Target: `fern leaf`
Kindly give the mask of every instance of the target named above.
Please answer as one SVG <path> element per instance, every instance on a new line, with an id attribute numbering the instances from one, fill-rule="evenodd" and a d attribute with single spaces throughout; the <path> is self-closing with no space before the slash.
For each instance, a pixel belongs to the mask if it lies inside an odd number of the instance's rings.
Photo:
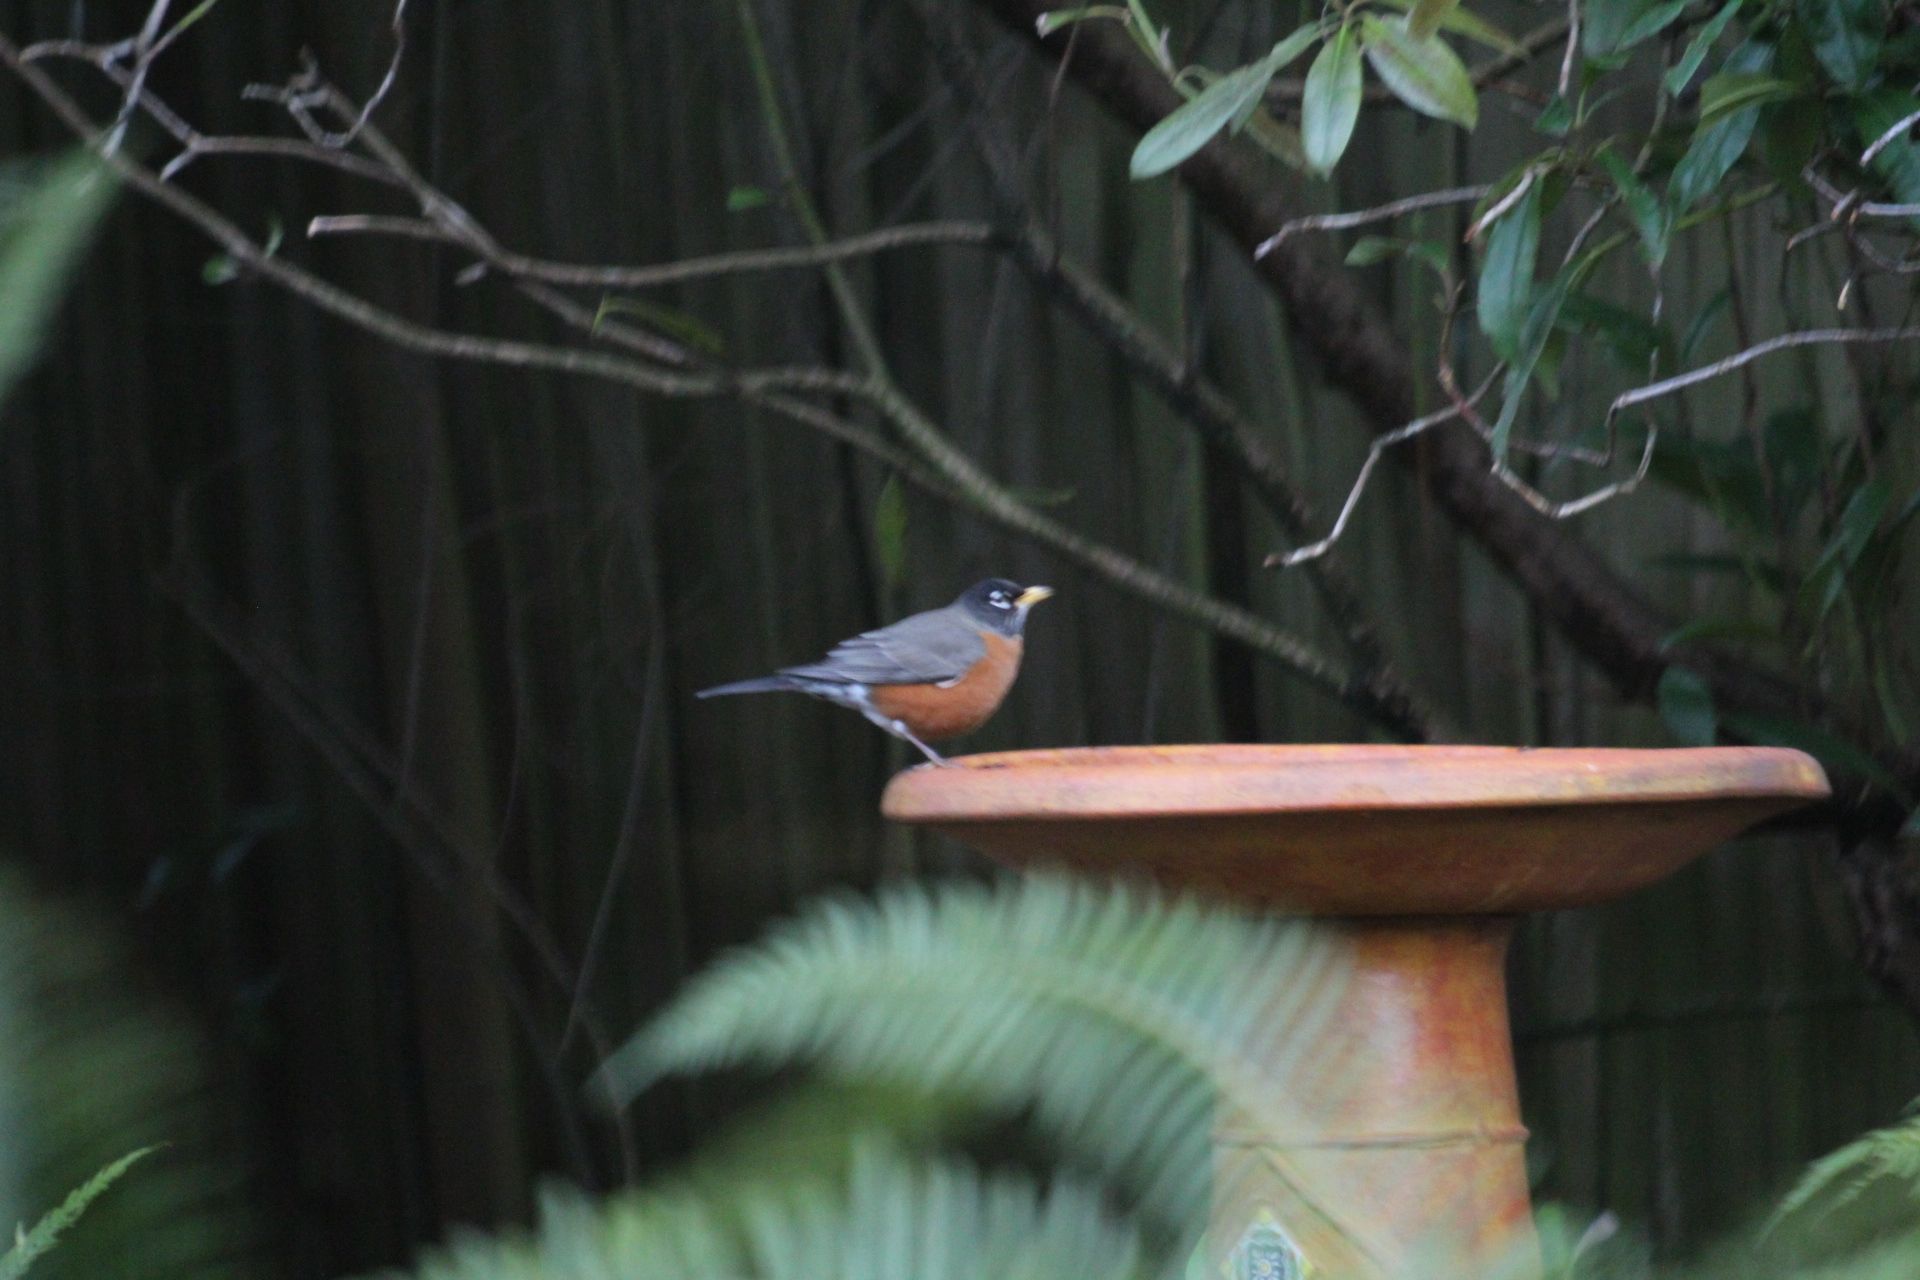
<path id="1" fill-rule="evenodd" d="M 34 889 L 18 871 L 0 865 L 0 1221 L 26 1221 L 130 1149 L 165 1145 L 167 1152 L 88 1214 L 88 1224 L 35 1266 L 36 1280 L 132 1276 L 147 1280 L 209 1280 L 248 1273 L 251 1246 L 241 1182 L 227 1154 L 231 1131 L 209 1083 L 206 1065 L 187 1026 L 144 997 L 128 956 L 118 948 L 103 921 Z"/>
<path id="2" fill-rule="evenodd" d="M 1873 1131 L 1813 1163 L 1779 1204 L 1764 1227 L 1769 1233 L 1819 1199 L 1830 1211 L 1856 1200 L 1867 1188 L 1885 1179 L 1904 1184 L 1908 1194 L 1920 1194 L 1920 1114 L 1899 1124 Z"/>
<path id="3" fill-rule="evenodd" d="M 110 1187 L 136 1162 L 156 1149 L 148 1147 L 132 1152 L 111 1163 L 69 1194 L 60 1205 L 43 1216 L 31 1230 L 19 1234 L 13 1247 L 0 1258 L 0 1280 L 19 1280 L 36 1260 L 54 1246 L 63 1232 L 73 1225 L 93 1202 Z"/>
<path id="4" fill-rule="evenodd" d="M 1138 1236 L 1108 1213 L 1092 1191 L 1068 1184 L 1043 1191 L 1022 1177 L 990 1176 L 958 1164 L 909 1162 L 875 1145 L 856 1151 L 846 1183 L 816 1178 L 781 1184 L 749 1183 L 724 1191 L 708 1186 L 697 1193 L 631 1193 L 595 1207 L 573 1193 L 549 1192 L 543 1203 L 538 1234 L 499 1242 L 468 1237 L 425 1261 L 414 1274 L 421 1280 L 851 1280 L 1141 1280 L 1148 1274 Z"/>
<path id="5" fill-rule="evenodd" d="M 1211 1175 L 1210 1123 L 1216 1102 L 1274 1132 L 1312 1132 L 1294 1086 L 1304 1069 L 1338 1069 L 1313 1057 L 1345 976 L 1334 936 L 1306 924 L 1252 918 L 1211 906 L 1060 878 L 1031 878 L 997 886 L 901 887 L 868 904 L 837 900 L 817 907 L 751 949 L 726 957 L 608 1062 L 599 1082 L 622 1101 L 666 1073 L 740 1064 L 770 1066 L 796 1060 L 816 1063 L 832 1075 L 955 1093 L 1007 1114 L 1027 1108 L 1064 1149 L 1115 1179 L 1157 1224 L 1187 1234 L 1204 1219 Z M 1330 1208 L 1340 1202 L 1293 1169 L 1294 1192 L 1364 1251 L 1365 1243 Z"/>

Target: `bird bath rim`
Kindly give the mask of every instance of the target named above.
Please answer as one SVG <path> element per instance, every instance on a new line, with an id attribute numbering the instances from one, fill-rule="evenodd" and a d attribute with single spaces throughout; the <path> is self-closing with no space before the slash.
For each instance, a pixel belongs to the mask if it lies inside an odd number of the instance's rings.
<path id="1" fill-rule="evenodd" d="M 1756 822 L 1829 795 L 1820 765 L 1802 752 L 1773 748 L 1594 749 L 1454 746 L 1222 744 L 1029 750 L 958 757 L 947 767 L 916 767 L 894 777 L 881 809 L 891 820 L 933 827 L 1012 865 L 1060 864 L 1095 873 L 1144 873 L 1164 884 L 1291 912 L 1331 915 L 1507 914 L 1598 903 L 1645 887 Z"/>
<path id="2" fill-rule="evenodd" d="M 1811 802 L 1829 797 L 1830 789 L 1818 763 L 1802 752 L 1780 748 L 1543 748 L 1466 745 L 1316 744 L 1187 744 L 1030 749 L 951 757 L 948 766 L 918 765 L 896 776 L 882 801 L 887 817 L 918 823 L 934 817 L 1051 818 L 1192 815 L 1345 809 L 1355 810 L 1601 804 L 1763 796 Z"/>

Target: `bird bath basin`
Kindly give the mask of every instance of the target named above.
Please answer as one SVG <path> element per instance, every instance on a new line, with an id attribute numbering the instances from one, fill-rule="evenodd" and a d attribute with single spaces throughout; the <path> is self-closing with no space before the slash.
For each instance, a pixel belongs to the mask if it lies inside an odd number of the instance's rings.
<path id="1" fill-rule="evenodd" d="M 1149 879 L 1275 913 L 1331 918 L 1348 942 L 1353 966 L 1330 1024 L 1343 1049 L 1326 1132 L 1274 1135 L 1231 1115 L 1215 1122 L 1215 1201 L 1209 1239 L 1221 1277 L 1298 1274 L 1300 1253 L 1321 1275 L 1393 1274 L 1443 1241 L 1462 1267 L 1527 1245 L 1530 1211 L 1507 1013 L 1503 959 L 1518 913 L 1602 903 L 1654 883 L 1754 822 L 1828 796 L 1820 766 L 1800 752 L 1773 749 L 1607 750 L 1468 747 L 1206 745 L 1022 751 L 955 758 L 952 768 L 916 767 L 893 778 L 882 801 L 887 818 L 941 830 L 1005 863 Z M 1384 1247 L 1362 1263 L 1291 1204 L 1281 1165 L 1316 1160 L 1357 1202 L 1346 1206 Z"/>

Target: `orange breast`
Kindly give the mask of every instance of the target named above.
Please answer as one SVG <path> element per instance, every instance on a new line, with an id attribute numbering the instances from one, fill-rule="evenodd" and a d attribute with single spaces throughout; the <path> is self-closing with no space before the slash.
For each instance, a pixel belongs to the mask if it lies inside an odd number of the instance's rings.
<path id="1" fill-rule="evenodd" d="M 1023 642 L 993 633 L 984 633 L 986 652 L 960 679 L 948 685 L 924 684 L 874 686 L 870 691 L 870 704 L 888 718 L 900 721 L 924 741 L 937 741 L 963 735 L 979 727 L 998 709 L 1018 674 Z"/>

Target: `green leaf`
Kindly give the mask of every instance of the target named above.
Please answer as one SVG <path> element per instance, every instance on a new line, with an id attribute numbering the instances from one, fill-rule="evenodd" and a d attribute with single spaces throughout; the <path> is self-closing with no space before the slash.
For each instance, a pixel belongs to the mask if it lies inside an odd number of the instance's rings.
<path id="1" fill-rule="evenodd" d="M 1362 66 L 1359 42 L 1351 27 L 1343 25 L 1316 57 L 1305 79 L 1301 119 L 1301 134 L 1308 167 L 1319 175 L 1330 172 L 1348 146 L 1358 117 L 1362 96 Z"/>
<path id="2" fill-rule="evenodd" d="M 0 1258 L 0 1280 L 19 1280 L 36 1260 L 54 1246 L 62 1233 L 72 1226 L 95 1200 L 123 1176 L 132 1165 L 157 1148 L 147 1147 L 129 1153 L 102 1169 L 86 1182 L 69 1194 L 62 1204 L 42 1217 L 30 1231 L 17 1232 L 15 1245 Z"/>
<path id="3" fill-rule="evenodd" d="M 1541 111 L 1534 121 L 1534 129 L 1548 136 L 1564 137 L 1570 130 L 1574 122 L 1573 106 L 1565 98 L 1555 95 Z"/>
<path id="4" fill-rule="evenodd" d="M 885 482 L 876 500 L 873 518 L 873 541 L 875 553 L 885 585 L 891 589 L 903 582 L 906 556 L 907 510 L 903 486 L 898 475 L 891 475 Z"/>
<path id="5" fill-rule="evenodd" d="M 1668 72 L 1662 82 L 1669 95 L 1678 96 L 1698 71 L 1714 43 L 1718 40 L 1740 8 L 1741 0 L 1730 0 L 1720 11 L 1697 31 L 1680 58 Z"/>
<path id="6" fill-rule="evenodd" d="M 1350 266 L 1366 266 L 1375 264 L 1403 252 L 1408 242 L 1389 237 L 1373 236 L 1363 236 L 1354 244 L 1345 257 L 1344 264 Z"/>
<path id="7" fill-rule="evenodd" d="M 1893 491 L 1883 478 L 1875 478 L 1853 492 L 1802 588 L 1801 604 L 1817 620 L 1823 620 L 1836 604 L 1846 587 L 1849 575 L 1867 546 L 1892 500 Z"/>
<path id="8" fill-rule="evenodd" d="M 1205 1221 L 1213 1175 L 1207 1118 L 1216 1101 L 1270 1130 L 1276 1122 L 1300 1123 L 1297 1072 L 1322 1069 L 1343 1050 L 1329 1018 L 1352 970 L 1330 934 L 1303 922 L 1262 918 L 1052 875 L 1007 883 L 896 887 L 871 904 L 842 899 L 815 905 L 757 948 L 731 953 L 698 978 L 604 1067 L 597 1084 L 610 1096 L 623 1099 L 668 1073 L 732 1065 L 815 1064 L 829 1076 L 966 1096 L 988 1114 L 1030 1114 L 1046 1132 L 1070 1139 L 1084 1166 L 1098 1166 L 1153 1217 L 1182 1231 Z M 1247 990 L 1263 991 L 1260 1019 L 1247 1017 Z M 919 1275 L 883 1268 L 861 1274 Z"/>
<path id="9" fill-rule="evenodd" d="M 1658 34 L 1680 17 L 1691 0 L 1667 0 L 1639 14 L 1624 29 L 1610 52 L 1625 51 Z"/>
<path id="10" fill-rule="evenodd" d="M 1768 170 L 1788 193 L 1800 193 L 1806 190 L 1805 170 L 1821 147 L 1826 144 L 1828 107 L 1821 99 L 1798 96 L 1791 103 L 1769 106 L 1761 115 L 1761 152 Z"/>
<path id="11" fill-rule="evenodd" d="M 767 191 L 757 186 L 734 186 L 729 190 L 725 205 L 727 212 L 734 213 L 746 211 L 764 206 L 769 203 L 771 197 Z"/>
<path id="12" fill-rule="evenodd" d="M 1436 242 L 1375 236 L 1364 236 L 1357 240 L 1346 256 L 1344 265 L 1355 266 L 1373 265 L 1391 256 L 1403 255 L 1426 264 L 1444 278 L 1450 265 L 1446 248 Z"/>
<path id="13" fill-rule="evenodd" d="M 1256 111 L 1248 120 L 1243 134 L 1259 148 L 1291 168 L 1302 169 L 1306 164 L 1304 151 L 1298 131 L 1293 125 L 1276 120 L 1266 111 Z"/>
<path id="14" fill-rule="evenodd" d="M 1389 91 L 1416 111 L 1472 129 L 1477 122 L 1477 97 L 1467 70 L 1452 49 L 1436 36 L 1417 41 L 1407 32 L 1404 19 L 1381 19 L 1369 14 L 1362 17 L 1362 42 L 1368 60 Z"/>
<path id="15" fill-rule="evenodd" d="M 1715 189 L 1744 153 L 1758 123 L 1760 108 L 1756 105 L 1737 109 L 1717 120 L 1701 124 L 1669 180 L 1666 200 L 1676 218 Z M 1748 44 L 1727 59 L 1725 70 L 1739 72 L 1763 72 L 1771 63 L 1773 51 L 1770 45 Z"/>
<path id="16" fill-rule="evenodd" d="M 1661 639 L 1658 646 L 1663 653 L 1678 649 L 1696 641 L 1711 640 L 1778 641 L 1781 634 L 1777 628 L 1748 619 L 1734 618 L 1703 618 L 1687 623 Z"/>
<path id="17" fill-rule="evenodd" d="M 1439 29 L 1462 36 L 1509 56 L 1524 57 L 1527 50 L 1518 40 L 1496 25 L 1472 13 L 1460 4 L 1447 8 L 1439 23 Z M 1416 0 L 1384 0 L 1388 5 L 1403 11 L 1412 11 L 1416 6 Z"/>
<path id="18" fill-rule="evenodd" d="M 1065 27 L 1088 19 L 1103 18 L 1124 21 L 1129 17 L 1128 11 L 1123 5 L 1097 4 L 1044 13 L 1035 21 L 1038 35 L 1044 38 Z"/>
<path id="19" fill-rule="evenodd" d="M 1672 214 L 1653 192 L 1635 175 L 1627 162 L 1610 149 L 1599 152 L 1598 159 L 1621 196 L 1623 204 L 1638 236 L 1643 254 L 1651 266 L 1657 270 L 1663 263 L 1668 250 L 1672 226 Z"/>
<path id="20" fill-rule="evenodd" d="M 1510 367 L 1503 383 L 1503 400 L 1500 413 L 1493 428 L 1490 446 L 1496 462 L 1504 462 L 1521 402 L 1554 329 L 1560 311 L 1574 282 L 1575 273 L 1564 271 L 1550 286 L 1535 297 L 1520 338 L 1518 354 Z"/>
<path id="21" fill-rule="evenodd" d="M 1864 89 L 1873 75 L 1888 21 L 1881 0 L 1802 0 L 1795 7 L 1813 47 L 1815 58 L 1840 87 L 1854 93 Z"/>
<path id="22" fill-rule="evenodd" d="M 603 299 L 593 318 L 592 331 L 597 333 L 602 323 L 611 315 L 626 315 L 637 319 L 653 330 L 715 356 L 724 354 L 724 339 L 717 331 L 692 316 L 642 298 L 612 296 Z"/>
<path id="23" fill-rule="evenodd" d="M 1711 746 L 1716 741 L 1718 720 L 1711 691 L 1701 676 L 1686 668 L 1676 665 L 1665 668 L 1657 685 L 1656 702 L 1660 717 L 1674 739 L 1683 746 Z"/>
<path id="24" fill-rule="evenodd" d="M 206 260 L 203 264 L 201 272 L 202 282 L 211 287 L 223 286 L 239 278 L 241 273 L 238 261 L 228 254 L 216 254 Z"/>
<path id="25" fill-rule="evenodd" d="M 87 150 L 75 150 L 54 161 L 9 165 L 4 172 L 6 183 L 0 190 L 0 405 L 36 360 L 68 279 L 119 189 L 110 172 Z"/>
<path id="26" fill-rule="evenodd" d="M 1244 110 L 1257 105 L 1273 73 L 1265 59 L 1223 76 L 1151 128 L 1138 142 L 1130 161 L 1130 175 L 1136 179 L 1149 178 L 1167 172 L 1198 152 Z"/>
<path id="27" fill-rule="evenodd" d="M 1630 373 L 1643 377 L 1654 354 L 1670 345 L 1669 337 L 1663 328 L 1639 314 L 1610 301 L 1585 292 L 1573 292 L 1566 300 L 1559 319 L 1560 327 L 1577 334 L 1592 331 L 1604 339 L 1615 362 Z"/>
<path id="28" fill-rule="evenodd" d="M 1690 365 L 1704 340 L 1711 332 L 1715 323 L 1730 308 L 1731 292 L 1728 287 L 1722 287 L 1709 300 L 1695 316 L 1681 342 L 1678 356 L 1679 364 L 1683 366 Z"/>
<path id="29" fill-rule="evenodd" d="M 409 1275 L 424 1280 L 900 1280 L 1079 1280 L 1146 1280 L 1161 1274 L 1154 1242 L 1103 1198 L 1100 1188 L 1068 1175 L 1041 1184 L 1019 1171 L 983 1171 L 961 1158 L 916 1155 L 890 1133 L 871 1125 L 849 1131 L 813 1165 L 790 1159 L 776 1137 L 757 1167 L 722 1179 L 696 1172 L 596 1199 L 563 1184 L 541 1188 L 537 1227 L 488 1238 L 472 1230 L 457 1232 L 452 1243 L 429 1250 Z"/>
<path id="30" fill-rule="evenodd" d="M 1151 128 L 1137 144 L 1130 161 L 1130 175 L 1136 179 L 1149 178 L 1167 172 L 1195 154 L 1228 125 L 1243 126 L 1257 109 L 1271 77 L 1298 57 L 1320 37 L 1318 24 L 1309 23 L 1278 42 L 1265 58 L 1222 76 Z"/>
<path id="31" fill-rule="evenodd" d="M 1655 7 L 1649 0 L 1588 0 L 1583 6 L 1583 20 L 1581 26 L 1581 51 L 1588 61 L 1610 68 L 1623 64 L 1625 60 L 1621 53 L 1626 33 Z"/>
<path id="32" fill-rule="evenodd" d="M 1423 41 L 1432 37 L 1439 31 L 1446 16 L 1458 7 L 1459 0 L 1415 0 L 1407 20 L 1409 34 L 1413 39 Z"/>
<path id="33" fill-rule="evenodd" d="M 1791 81 L 1762 73 L 1723 72 L 1708 79 L 1702 86 L 1699 119 L 1702 123 L 1718 119 L 1740 108 L 1798 97 L 1803 91 L 1803 87 Z"/>
<path id="34" fill-rule="evenodd" d="M 1516 355 L 1532 297 L 1541 221 L 1542 182 L 1533 179 L 1521 199 L 1499 219 L 1490 233 L 1478 285 L 1477 312 L 1479 324 L 1499 357 L 1510 362 Z"/>

